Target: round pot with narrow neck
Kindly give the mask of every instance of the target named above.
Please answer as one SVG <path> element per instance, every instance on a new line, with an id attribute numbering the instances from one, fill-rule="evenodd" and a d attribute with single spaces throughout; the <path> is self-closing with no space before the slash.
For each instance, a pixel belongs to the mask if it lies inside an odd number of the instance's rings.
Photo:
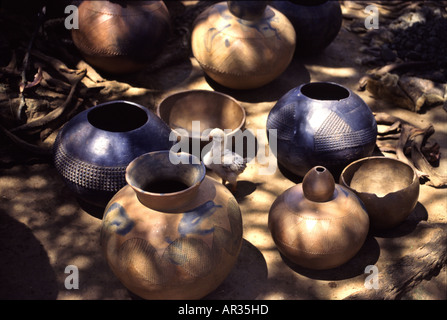
<path id="1" fill-rule="evenodd" d="M 230 1 L 215 3 L 201 13 L 194 22 L 191 41 L 192 51 L 194 56 L 205 73 L 213 80 L 219 84 L 228 88 L 244 90 L 257 88 L 267 84 L 282 74 L 288 67 L 293 57 L 296 38 L 293 26 L 283 14 L 263 1 Z"/>
<path id="2" fill-rule="evenodd" d="M 371 155 L 375 147 L 377 135 L 377 124 L 374 116 L 367 104 L 356 93 L 341 85 L 330 82 L 311 82 L 292 89 L 282 97 L 278 101 L 269 113 L 266 126 L 269 143 L 276 143 L 277 147 L 276 155 L 279 163 L 293 174 L 303 177 L 312 167 L 320 165 L 326 167 L 337 179 L 344 167 L 353 161 Z"/>
<path id="3" fill-rule="evenodd" d="M 91 205 L 104 208 L 115 193 L 126 185 L 125 174 L 126 167 L 133 159 L 147 152 L 162 150 L 169 150 L 173 144 L 169 139 L 171 129 L 154 113 L 145 107 L 129 101 L 118 100 L 99 104 L 80 113 L 67 122 L 58 134 L 53 148 L 54 162 L 56 169 L 68 187 L 78 198 Z"/>
<path id="4" fill-rule="evenodd" d="M 269 211 L 268 226 L 274 241 L 279 251 L 292 262 L 304 268 L 319 270 L 331 269 L 342 265 L 354 257 L 364 244 L 369 230 L 369 218 L 362 203 L 356 195 L 346 187 L 336 184 L 332 175 L 326 168 L 318 166 L 311 169 L 305 176 L 302 182 L 288 189 L 276 198 Z"/>
<path id="5" fill-rule="evenodd" d="M 105 210 L 102 222 L 100 242 L 105 257 L 110 267 L 119 280 L 133 293 L 145 299 L 200 299 L 216 289 L 225 279 L 235 264 L 242 245 L 242 219 L 239 206 L 233 195 L 220 183 L 206 175 L 206 168 L 198 158 L 190 154 L 161 151 L 144 154 L 137 158 L 128 165 L 126 172 L 127 185 L 120 190 L 110 201 Z"/>
<path id="6" fill-rule="evenodd" d="M 111 1 L 85 1 L 79 1 L 78 8 L 78 28 L 72 29 L 73 42 L 88 63 L 102 71 L 117 74 L 135 72 L 141 70 L 160 54 L 163 48 L 171 28 L 170 14 L 163 1 L 125 1 L 121 0 Z"/>
<path id="7" fill-rule="evenodd" d="M 299 56 L 308 56 L 322 52 L 328 46 L 332 43 L 337 36 L 342 26 L 342 14 L 341 7 L 338 1 L 326 0 L 290 0 L 288 1 L 272 1 L 271 5 L 281 12 L 287 17 L 294 27 L 297 39 L 295 54 Z"/>

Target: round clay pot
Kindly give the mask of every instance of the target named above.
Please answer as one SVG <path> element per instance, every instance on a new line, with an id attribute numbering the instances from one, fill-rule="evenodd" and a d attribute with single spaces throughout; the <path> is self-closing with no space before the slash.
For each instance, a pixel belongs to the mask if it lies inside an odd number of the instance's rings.
<path id="1" fill-rule="evenodd" d="M 338 1 L 320 0 L 292 0 L 288 1 L 272 1 L 271 5 L 281 12 L 287 17 L 294 27 L 296 32 L 297 44 L 295 51 L 296 55 L 307 56 L 320 53 L 335 39 L 341 29 L 343 16 L 340 5 Z"/>
<path id="2" fill-rule="evenodd" d="M 200 299 L 217 288 L 231 271 L 237 259 L 242 243 L 242 219 L 239 206 L 235 198 L 222 184 L 207 176 L 205 166 L 193 155 L 160 151 L 142 155 L 129 164 L 126 173 L 127 185 L 113 197 L 106 208 L 102 222 L 100 242 L 106 259 L 113 272 L 124 285 L 135 294 L 145 299 Z M 181 163 L 172 162 L 171 156 L 180 158 Z"/>
<path id="3" fill-rule="evenodd" d="M 277 158 L 279 163 L 294 174 L 302 177 L 313 167 L 319 165 L 326 167 L 337 179 L 344 167 L 353 161 L 371 155 L 375 147 L 377 135 L 377 126 L 375 118 L 368 106 L 361 98 L 349 89 L 335 83 L 327 82 L 315 82 L 302 85 L 291 90 L 282 97 L 278 101 L 269 113 L 266 126 L 270 144 L 277 143 Z"/>
<path id="4" fill-rule="evenodd" d="M 170 129 L 165 123 L 150 110 L 140 105 L 126 101 L 117 100 L 100 104 L 80 113 L 67 122 L 58 134 L 54 146 L 54 161 L 56 169 L 72 192 L 80 199 L 92 205 L 104 208 L 115 193 L 126 185 L 125 172 L 127 165 L 138 156 L 148 152 L 162 150 L 169 150 L 173 143 L 169 141 Z"/>
<path id="5" fill-rule="evenodd" d="M 330 172 L 325 167 L 317 166 L 308 172 L 302 182 L 288 189 L 275 200 L 269 211 L 268 226 L 278 250 L 288 259 L 299 266 L 311 269 L 320 270 L 335 268 L 345 263 L 355 256 L 365 242 L 369 229 L 369 218 L 361 202 L 353 192 L 343 186 L 336 184 Z"/>
<path id="6" fill-rule="evenodd" d="M 386 157 L 369 157 L 355 161 L 347 166 L 343 171 L 340 177 L 340 184 L 352 190 L 363 202 L 370 217 L 372 227 L 379 229 L 387 229 L 395 227 L 402 223 L 414 209 L 417 203 L 419 195 L 419 179 L 413 168 L 400 160 Z"/>
<path id="7" fill-rule="evenodd" d="M 241 19 L 230 12 L 227 2 L 220 2 L 208 8 L 197 17 L 192 34 L 192 48 L 193 54 L 206 74 L 212 79 L 223 86 L 234 89 L 251 89 L 260 87 L 272 81 L 284 72 L 291 62 L 295 48 L 295 32 L 292 25 L 284 15 L 270 6 L 266 6 L 261 18 L 253 20 Z"/>
<path id="8" fill-rule="evenodd" d="M 78 6 L 79 28 L 71 30 L 74 43 L 88 63 L 104 71 L 111 73 L 126 73 L 140 70 L 154 59 L 162 50 L 170 30 L 170 16 L 168 10 L 163 1 L 89 1 L 83 0 Z"/>

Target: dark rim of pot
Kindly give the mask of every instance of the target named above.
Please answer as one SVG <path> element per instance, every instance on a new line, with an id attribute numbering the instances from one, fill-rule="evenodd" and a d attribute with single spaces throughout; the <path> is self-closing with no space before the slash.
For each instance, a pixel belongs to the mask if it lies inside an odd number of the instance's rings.
<path id="1" fill-rule="evenodd" d="M 88 122 L 93 126 L 98 129 L 110 132 L 127 132 L 135 130 L 146 124 L 149 119 L 147 112 L 143 107 L 137 104 L 126 101 L 113 101 L 104 103 L 90 109 L 87 115 Z"/>
<path id="2" fill-rule="evenodd" d="M 327 101 L 339 101 L 350 97 L 350 91 L 344 87 L 335 83 L 327 82 L 313 82 L 302 85 L 300 89 L 301 94 L 309 98 L 314 100 Z"/>

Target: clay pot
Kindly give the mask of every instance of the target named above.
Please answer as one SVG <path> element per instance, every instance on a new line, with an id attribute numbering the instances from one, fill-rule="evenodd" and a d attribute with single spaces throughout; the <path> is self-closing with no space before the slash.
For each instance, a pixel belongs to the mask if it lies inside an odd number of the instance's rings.
<path id="1" fill-rule="evenodd" d="M 284 15 L 270 6 L 266 6 L 262 16 L 258 20 L 259 8 L 255 8 L 254 14 L 247 14 L 247 10 L 240 9 L 240 15 L 255 20 L 249 20 L 233 15 L 228 6 L 227 2 L 221 2 L 211 6 L 198 16 L 194 24 L 192 35 L 192 48 L 193 54 L 206 74 L 212 79 L 223 86 L 234 89 L 251 89 L 263 86 L 276 78 L 284 72 L 292 60 L 295 47 L 295 32 L 292 25 Z M 261 2 L 261 9 L 265 4 Z M 238 10 L 232 9 L 233 13 Z M 229 6 L 233 6 L 232 1 Z M 251 1 L 243 1 L 247 3 Z M 240 4 L 237 8 L 241 8 Z"/>
<path id="2" fill-rule="evenodd" d="M 289 188 L 276 199 L 270 208 L 268 220 L 268 226 L 278 250 L 287 258 L 294 263 L 302 267 L 319 270 L 334 268 L 342 265 L 355 256 L 365 242 L 369 229 L 369 218 L 361 202 L 353 192 L 343 186 L 336 184 L 330 172 L 325 167 L 317 166 L 308 172 L 301 183 Z"/>
<path id="3" fill-rule="evenodd" d="M 293 0 L 289 1 L 272 1 L 271 5 L 284 14 L 290 21 L 295 28 L 297 40 L 297 45 L 295 51 L 296 55 L 307 56 L 320 53 L 337 37 L 342 25 L 342 13 L 340 5 L 338 1 L 319 0 Z"/>
<path id="4" fill-rule="evenodd" d="M 226 131 L 228 139 L 233 137 L 242 130 L 245 124 L 246 116 L 245 110 L 238 101 L 228 95 L 214 91 L 206 90 L 189 90 L 171 94 L 161 101 L 157 108 L 157 113 L 162 120 L 166 122 L 177 136 L 179 141 L 190 141 L 189 150 L 182 149 L 181 151 L 191 153 L 198 157 L 201 155 L 201 151 L 206 145 L 210 143 L 209 136 L 210 131 L 215 128 L 219 128 Z"/>
<path id="5" fill-rule="evenodd" d="M 82 1 L 78 6 L 79 29 L 72 29 L 72 36 L 74 43 L 88 63 L 104 71 L 112 73 L 125 73 L 138 71 L 153 60 L 162 50 L 170 30 L 170 16 L 168 10 L 163 1 Z"/>
<path id="6" fill-rule="evenodd" d="M 206 168 L 197 157 L 184 153 L 175 154 L 166 150 L 142 155 L 129 164 L 126 173 L 127 185 L 113 197 L 106 208 L 102 222 L 100 242 L 106 259 L 113 272 L 130 291 L 145 299 L 200 299 L 218 287 L 231 271 L 237 259 L 242 243 L 242 220 L 238 203 L 231 193 L 220 183 L 206 175 Z M 170 156 L 179 157 L 182 162 L 178 164 L 171 163 Z"/>
<path id="7" fill-rule="evenodd" d="M 169 150 L 173 143 L 169 141 L 170 129 L 166 124 L 151 111 L 140 105 L 130 102 L 118 100 L 104 103 L 93 107 L 80 113 L 67 122 L 58 134 L 54 146 L 54 161 L 56 169 L 72 192 L 80 199 L 92 205 L 104 208 L 114 194 L 126 185 L 125 172 L 127 165 L 138 156 L 151 151 Z"/>
<path id="8" fill-rule="evenodd" d="M 277 159 L 280 164 L 294 174 L 302 177 L 313 167 L 319 165 L 326 167 L 338 179 L 339 175 L 346 165 L 358 159 L 371 155 L 375 147 L 377 135 L 377 126 L 375 118 L 370 109 L 362 99 L 349 89 L 335 83 L 327 82 L 314 82 L 301 85 L 291 90 L 282 97 L 278 101 L 269 113 L 266 125 L 269 143 L 277 143 Z"/>
<path id="9" fill-rule="evenodd" d="M 347 166 L 343 171 L 340 177 L 340 184 L 352 190 L 363 202 L 370 217 L 372 227 L 379 229 L 387 229 L 395 227 L 402 223 L 414 209 L 417 203 L 419 195 L 419 179 L 415 171 L 407 164 L 397 159 L 385 157 L 369 157 L 355 161 Z"/>

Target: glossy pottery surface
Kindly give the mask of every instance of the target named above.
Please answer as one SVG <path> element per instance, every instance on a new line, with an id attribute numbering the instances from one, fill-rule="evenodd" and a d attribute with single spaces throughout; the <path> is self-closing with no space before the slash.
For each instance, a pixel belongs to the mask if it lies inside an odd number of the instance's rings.
<path id="1" fill-rule="evenodd" d="M 242 19 L 247 20 L 256 20 L 262 18 L 266 7 L 270 1 L 237 1 L 226 1 L 230 12 L 235 16 Z"/>
<path id="2" fill-rule="evenodd" d="M 333 179 L 327 178 L 328 170 L 323 167 L 314 167 L 309 172 L 312 176 L 282 193 L 274 202 L 269 210 L 268 226 L 278 249 L 283 255 L 296 264 L 306 268 L 320 270 L 335 268 L 349 261 L 361 248 L 366 238 L 369 228 L 369 218 L 361 202 L 353 192 L 342 186 L 334 183 Z M 306 198 L 305 189 L 315 189 L 315 187 L 333 191 L 332 196 L 327 193 L 323 196 L 317 196 L 314 201 Z M 323 183 L 319 184 L 318 179 L 322 176 Z M 306 184 L 313 184 L 309 188 Z"/>
<path id="3" fill-rule="evenodd" d="M 294 27 L 296 32 L 297 38 L 296 54 L 306 56 L 319 53 L 325 49 L 336 37 L 342 25 L 342 13 L 340 5 L 338 1 L 311 1 L 307 0 L 302 1 L 296 0 L 294 1 L 272 1 L 271 5 L 287 16 Z"/>
<path id="4" fill-rule="evenodd" d="M 250 89 L 259 87 L 270 82 L 280 75 L 288 66 L 292 60 L 295 47 L 295 32 L 292 25 L 284 15 L 272 7 L 267 5 L 262 18 L 255 20 L 244 20 L 232 14 L 229 10 L 227 2 L 220 2 L 210 7 L 200 14 L 194 24 L 191 42 L 193 54 L 206 74 L 216 82 L 226 87 L 234 89 Z"/>
<path id="5" fill-rule="evenodd" d="M 112 73 L 124 73 L 138 71 L 153 59 L 161 52 L 170 30 L 170 16 L 167 8 L 163 1 L 83 1 L 78 5 L 79 29 L 72 29 L 72 36 L 74 43 L 88 62 L 102 70 Z"/>
<path id="6" fill-rule="evenodd" d="M 413 169 L 408 165 L 400 160 L 386 157 L 370 157 L 358 160 L 348 165 L 343 171 L 340 177 L 340 183 L 356 193 L 358 197 L 362 200 L 370 216 L 372 226 L 379 229 L 386 229 L 395 227 L 404 221 L 415 208 L 418 200 L 420 188 L 419 178 Z"/>
<path id="7" fill-rule="evenodd" d="M 337 178 L 345 166 L 355 160 L 371 155 L 375 146 L 377 135 L 377 126 L 374 116 L 369 108 L 361 98 L 349 89 L 335 83 L 325 82 L 315 82 L 302 85 L 291 90 L 278 100 L 270 112 L 266 124 L 269 140 L 276 139 L 277 143 L 277 157 L 280 164 L 296 175 L 303 176 L 313 167 L 319 165 L 326 167 Z"/>
<path id="8" fill-rule="evenodd" d="M 158 117 L 151 111 L 140 105 L 131 102 L 118 100 L 104 103 L 93 107 L 80 113 L 74 117 L 62 128 L 57 137 L 54 146 L 54 160 L 56 168 L 70 189 L 81 199 L 91 204 L 104 207 L 113 195 L 125 185 L 125 170 L 127 166 L 134 158 L 150 151 L 167 150 L 171 148 L 172 144 L 169 140 L 170 128 Z"/>
<path id="9" fill-rule="evenodd" d="M 199 299 L 218 287 L 234 266 L 242 244 L 242 219 L 238 203 L 230 192 L 220 183 L 205 175 L 206 170 L 203 164 L 173 164 L 169 162 L 168 152 L 152 152 L 144 155 L 134 160 L 127 169 L 127 180 L 129 184 L 117 193 L 105 209 L 101 231 L 101 244 L 105 257 L 114 273 L 128 289 L 145 299 Z M 189 188 L 171 193 L 156 193 L 148 192 L 142 187 L 151 180 L 162 181 L 165 179 L 179 179 Z M 198 159 L 191 155 L 186 155 L 191 159 Z"/>

